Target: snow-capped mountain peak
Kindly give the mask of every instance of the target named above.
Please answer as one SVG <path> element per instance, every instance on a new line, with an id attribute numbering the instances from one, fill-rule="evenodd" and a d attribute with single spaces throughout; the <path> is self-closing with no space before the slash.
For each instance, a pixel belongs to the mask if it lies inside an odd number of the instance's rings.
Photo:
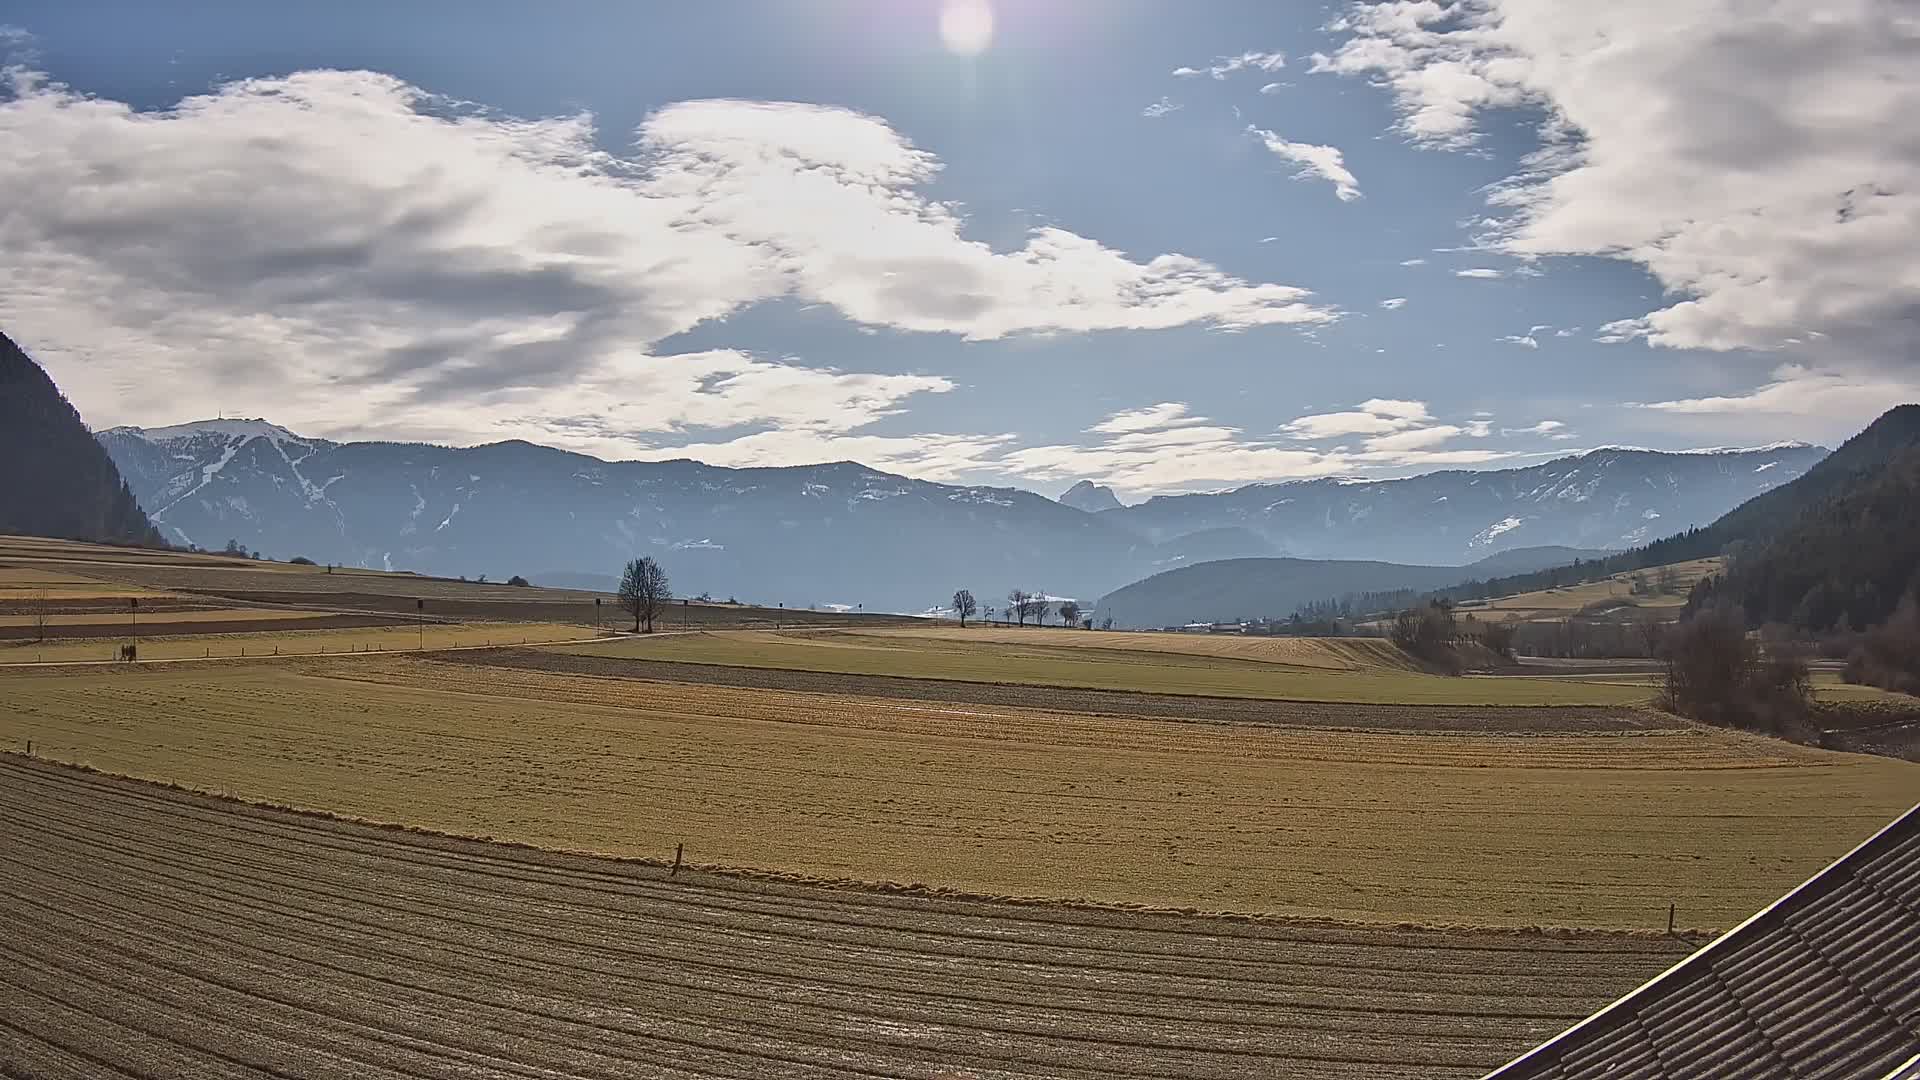
<path id="1" fill-rule="evenodd" d="M 217 418 L 155 428 L 126 426 L 113 428 L 102 434 L 119 434 L 140 437 L 152 442 L 162 443 L 209 436 L 219 436 L 229 440 L 262 437 L 278 442 L 292 442 L 305 443 L 316 441 L 303 438 L 284 428 L 260 418 Z"/>

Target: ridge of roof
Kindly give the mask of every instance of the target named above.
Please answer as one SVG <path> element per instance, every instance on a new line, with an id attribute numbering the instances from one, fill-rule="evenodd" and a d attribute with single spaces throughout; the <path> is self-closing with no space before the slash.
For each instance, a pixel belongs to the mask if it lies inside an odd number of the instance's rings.
<path id="1" fill-rule="evenodd" d="M 1690 989 L 1699 970 L 1713 974 L 1712 962 L 1763 938 L 1791 916 L 1821 902 L 1837 888 L 1853 881 L 1852 871 L 1898 849 L 1909 840 L 1920 841 L 1920 804 L 1915 805 L 1790 891 L 1670 967 L 1578 1023 L 1485 1075 L 1485 1080 L 1543 1080 L 1571 1076 L 1561 1068 L 1569 1052 L 1584 1048 L 1624 1027 L 1639 1022 L 1638 1004 L 1658 1000 L 1665 992 Z M 1885 1080 L 1907 1080 L 1909 1073 L 1920 1077 L 1920 1051 L 1886 1074 Z M 1908 918 L 1920 927 L 1920 910 L 1907 910 Z M 1920 1031 L 1915 1032 L 1910 1050 L 1920 1050 Z M 1920 873 L 1920 845 L 1916 845 L 1915 871 Z M 1691 1075 L 1665 1072 L 1654 1075 Z"/>

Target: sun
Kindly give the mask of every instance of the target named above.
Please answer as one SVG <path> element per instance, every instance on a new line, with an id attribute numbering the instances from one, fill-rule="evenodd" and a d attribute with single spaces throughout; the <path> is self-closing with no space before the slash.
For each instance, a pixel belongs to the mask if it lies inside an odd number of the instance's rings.
<path id="1" fill-rule="evenodd" d="M 992 9 L 985 0 L 946 0 L 940 15 L 940 31 L 943 42 L 950 51 L 960 56 L 974 56 L 984 51 L 991 42 L 994 26 Z"/>

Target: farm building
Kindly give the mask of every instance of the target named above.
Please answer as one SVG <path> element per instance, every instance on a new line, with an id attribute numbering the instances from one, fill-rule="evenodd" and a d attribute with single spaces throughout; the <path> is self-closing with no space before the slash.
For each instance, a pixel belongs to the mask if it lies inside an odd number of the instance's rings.
<path id="1" fill-rule="evenodd" d="M 1920 806 L 1916 806 L 1818 875 L 1638 989 L 1491 1075 L 1486 1080 L 1680 1080 L 1684 1078 L 1832 1078 L 1836 1080 L 1903 1080 L 1920 1077 Z"/>

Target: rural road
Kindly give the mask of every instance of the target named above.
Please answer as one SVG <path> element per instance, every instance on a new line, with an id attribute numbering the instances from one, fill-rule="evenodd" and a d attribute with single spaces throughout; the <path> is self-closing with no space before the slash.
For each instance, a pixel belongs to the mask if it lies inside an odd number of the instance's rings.
<path id="1" fill-rule="evenodd" d="M 973 1080 L 1476 1076 L 1669 964 L 1683 948 L 1656 938 L 1268 925 L 1048 906 L 1000 905 L 745 881 L 419 834 L 257 808 L 4 754 L 0 774 L 0 1073 L 10 1077 L 379 1078 L 689 1077 L 702 1078 L 969 1078 Z"/>

